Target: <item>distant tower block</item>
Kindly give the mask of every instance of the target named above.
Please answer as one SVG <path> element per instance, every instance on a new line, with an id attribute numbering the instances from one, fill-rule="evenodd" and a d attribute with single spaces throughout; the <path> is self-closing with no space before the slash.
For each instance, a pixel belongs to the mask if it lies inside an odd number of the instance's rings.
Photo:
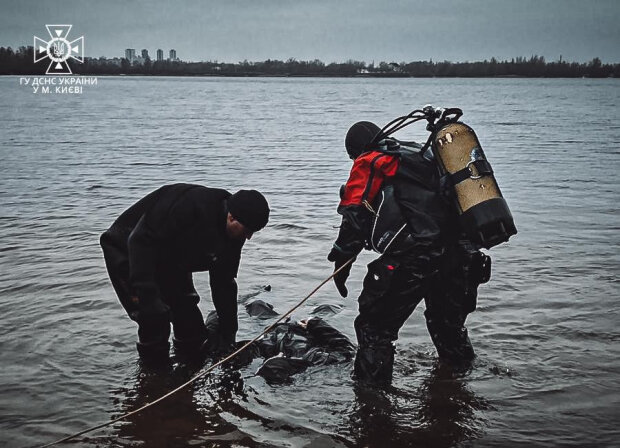
<path id="1" fill-rule="evenodd" d="M 177 54 L 175 49 L 171 49 L 169 53 L 169 59 L 173 61 L 177 59 Z"/>
<path id="2" fill-rule="evenodd" d="M 143 59 L 145 59 L 149 58 L 148 51 L 147 49 L 142 49 L 141 51 L 141 55 Z"/>
<path id="3" fill-rule="evenodd" d="M 125 50 L 125 57 L 131 64 L 136 58 L 136 50 L 131 48 L 129 48 Z"/>
<path id="4" fill-rule="evenodd" d="M 163 61 L 164 59 L 164 53 L 162 49 L 158 49 L 157 52 L 157 61 Z"/>

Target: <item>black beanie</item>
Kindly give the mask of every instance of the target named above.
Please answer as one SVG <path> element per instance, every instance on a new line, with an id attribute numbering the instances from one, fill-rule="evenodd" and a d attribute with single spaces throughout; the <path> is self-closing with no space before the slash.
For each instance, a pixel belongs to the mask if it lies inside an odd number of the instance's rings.
<path id="1" fill-rule="evenodd" d="M 361 154 L 369 150 L 368 146 L 372 140 L 381 130 L 376 124 L 368 121 L 361 121 L 354 124 L 348 131 L 345 138 L 345 145 L 347 152 L 352 159 L 356 159 Z"/>
<path id="2" fill-rule="evenodd" d="M 250 230 L 254 232 L 261 230 L 267 224 L 270 210 L 266 199 L 261 193 L 255 190 L 240 190 L 229 197 L 227 202 L 228 206 L 228 210 L 234 218 Z"/>

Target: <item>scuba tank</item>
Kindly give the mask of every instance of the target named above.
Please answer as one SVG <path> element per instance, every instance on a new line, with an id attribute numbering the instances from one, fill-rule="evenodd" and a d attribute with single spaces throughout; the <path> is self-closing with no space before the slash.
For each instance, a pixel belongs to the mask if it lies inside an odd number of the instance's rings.
<path id="1" fill-rule="evenodd" d="M 421 151 L 426 158 L 430 147 L 441 174 L 441 188 L 452 200 L 457 210 L 462 228 L 470 240 L 487 249 L 506 241 L 517 232 L 512 215 L 496 181 L 491 167 L 472 128 L 457 120 L 462 116 L 462 110 L 454 108 L 445 109 L 426 106 L 421 110 L 415 110 L 408 115 L 395 119 L 383 128 L 372 141 L 376 143 L 384 139 L 394 132 L 408 125 L 424 119 L 428 121 L 427 129 L 432 133 Z"/>
<path id="2" fill-rule="evenodd" d="M 497 183 L 490 165 L 472 128 L 461 122 L 441 124 L 432 137 L 432 148 L 442 174 L 443 187 L 447 188 L 457 208 L 462 226 L 472 241 L 476 242 L 488 249 L 506 241 L 517 232 L 511 213 Z"/>

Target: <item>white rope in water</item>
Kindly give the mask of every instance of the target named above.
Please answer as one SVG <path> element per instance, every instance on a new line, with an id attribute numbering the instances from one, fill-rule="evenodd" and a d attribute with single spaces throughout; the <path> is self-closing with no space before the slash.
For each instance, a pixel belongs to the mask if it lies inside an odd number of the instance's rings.
<path id="1" fill-rule="evenodd" d="M 87 429 L 39 447 L 40 448 L 45 448 L 68 441 L 77 437 L 100 429 L 139 413 L 148 408 L 162 401 L 167 398 L 203 377 L 216 368 L 234 357 L 274 328 L 278 324 L 288 317 L 330 280 L 347 266 L 353 262 L 355 258 L 351 258 L 336 270 L 327 278 L 323 281 L 311 292 L 292 308 L 257 336 L 223 359 L 219 361 L 197 374 L 189 380 L 166 394 L 154 400 L 135 410 L 109 421 Z"/>

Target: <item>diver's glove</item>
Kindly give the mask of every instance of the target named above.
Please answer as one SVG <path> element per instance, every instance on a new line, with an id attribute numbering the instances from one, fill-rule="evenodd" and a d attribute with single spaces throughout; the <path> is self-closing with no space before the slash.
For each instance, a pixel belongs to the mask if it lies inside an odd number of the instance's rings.
<path id="1" fill-rule="evenodd" d="M 334 270 L 336 271 L 352 258 L 356 259 L 356 254 L 344 252 L 335 244 L 327 257 L 328 261 L 334 262 Z M 334 277 L 334 282 L 340 294 L 343 298 L 347 298 L 348 292 L 345 284 L 347 279 L 349 276 L 352 264 L 351 262 L 337 274 Z"/>

